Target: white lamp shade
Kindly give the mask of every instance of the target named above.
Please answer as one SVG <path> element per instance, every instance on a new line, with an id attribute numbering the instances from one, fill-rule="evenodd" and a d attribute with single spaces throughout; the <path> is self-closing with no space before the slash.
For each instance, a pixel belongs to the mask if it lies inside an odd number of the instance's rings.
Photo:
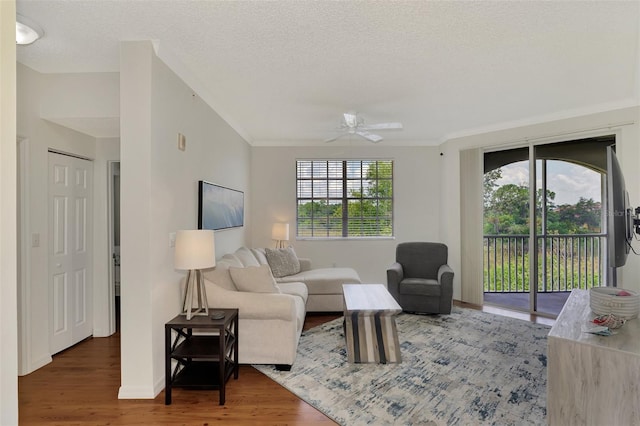
<path id="1" fill-rule="evenodd" d="M 176 233 L 174 265 L 176 269 L 187 270 L 205 269 L 215 266 L 215 251 L 214 230 L 181 230 Z"/>
<path id="2" fill-rule="evenodd" d="M 279 241 L 289 240 L 289 223 L 274 223 L 272 227 L 272 239 Z"/>

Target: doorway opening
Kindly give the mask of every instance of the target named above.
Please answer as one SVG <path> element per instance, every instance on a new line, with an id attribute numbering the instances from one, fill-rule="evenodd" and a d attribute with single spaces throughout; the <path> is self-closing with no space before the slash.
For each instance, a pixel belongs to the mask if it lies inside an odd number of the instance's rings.
<path id="1" fill-rule="evenodd" d="M 606 260 L 605 197 L 606 183 L 606 147 L 615 144 L 615 135 L 527 147 L 501 151 L 484 153 L 484 225 L 483 233 L 484 303 L 551 316 L 558 316 L 572 289 L 585 289 L 606 285 L 610 274 Z"/>
<path id="2" fill-rule="evenodd" d="M 116 332 L 120 331 L 120 283 L 121 285 L 120 272 L 121 259 L 120 252 L 120 161 L 110 161 L 108 166 L 109 174 L 109 237 L 111 258 L 110 279 L 110 287 L 111 291 L 109 293 L 113 295 L 112 324 Z"/>
<path id="3" fill-rule="evenodd" d="M 48 283 L 49 305 L 49 349 L 51 354 L 57 353 L 91 336 L 93 332 L 93 268 L 92 263 L 93 249 L 93 212 L 93 163 L 89 159 L 48 150 L 48 231 L 49 235 L 48 248 Z M 32 238 L 39 246 L 39 236 Z"/>

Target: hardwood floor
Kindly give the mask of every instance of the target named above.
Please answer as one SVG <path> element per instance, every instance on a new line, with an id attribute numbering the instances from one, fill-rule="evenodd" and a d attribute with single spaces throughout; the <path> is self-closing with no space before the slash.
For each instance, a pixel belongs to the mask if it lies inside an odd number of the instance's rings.
<path id="1" fill-rule="evenodd" d="M 205 425 L 219 422 L 228 425 L 334 425 L 334 422 L 281 386 L 248 365 L 241 366 L 239 379 L 228 381 L 225 406 L 218 406 L 218 391 L 198 391 L 179 389 L 173 389 L 172 405 L 164 406 L 164 391 L 152 400 L 121 400 L 117 398 L 120 381 L 120 340 L 119 333 L 107 338 L 91 338 L 55 356 L 52 363 L 24 377 L 19 377 L 19 417 L 21 425 Z M 320 315 L 308 314 L 303 328 L 307 329 L 339 317 L 335 314 Z M 495 313 L 522 318 L 523 314 L 492 308 Z M 479 309 L 472 305 L 457 303 L 455 305 Z M 535 323 L 539 318 L 529 317 Z M 546 323 L 548 319 L 542 318 L 541 322 Z"/>
<path id="2" fill-rule="evenodd" d="M 281 386 L 248 365 L 241 366 L 238 381 L 231 379 L 227 384 L 226 405 L 218 406 L 218 391 L 201 391 L 173 389 L 171 406 L 164 405 L 164 391 L 152 400 L 117 400 L 120 383 L 120 340 L 119 333 L 107 338 L 90 338 L 54 356 L 53 362 L 29 375 L 19 378 L 19 425 L 206 425 L 219 422 L 230 425 L 334 425 L 334 422 Z M 305 330 L 340 316 L 341 315 L 308 315 L 305 325 Z"/>
<path id="3" fill-rule="evenodd" d="M 543 316 L 509 309 L 497 306 L 486 305 L 481 307 L 461 302 L 453 302 L 458 306 L 469 308 L 482 310 L 484 312 L 505 316 L 544 325 L 552 327 L 555 323 L 555 319 L 548 316 Z"/>

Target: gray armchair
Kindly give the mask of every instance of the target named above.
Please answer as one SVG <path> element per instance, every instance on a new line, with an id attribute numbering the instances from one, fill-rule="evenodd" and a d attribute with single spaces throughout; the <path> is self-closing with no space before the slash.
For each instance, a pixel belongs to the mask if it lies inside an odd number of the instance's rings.
<path id="1" fill-rule="evenodd" d="M 388 290 L 404 311 L 417 313 L 450 314 L 452 306 L 453 284 L 453 270 L 447 265 L 448 257 L 448 249 L 446 245 L 440 243 L 420 242 L 399 243 L 396 249 L 396 261 L 387 271 L 387 278 Z"/>

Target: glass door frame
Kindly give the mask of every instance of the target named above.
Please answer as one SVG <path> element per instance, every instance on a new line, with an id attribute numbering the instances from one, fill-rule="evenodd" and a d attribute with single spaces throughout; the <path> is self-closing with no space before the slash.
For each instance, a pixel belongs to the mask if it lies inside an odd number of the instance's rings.
<path id="1" fill-rule="evenodd" d="M 618 141 L 620 137 L 619 131 L 608 129 L 600 132 L 589 132 L 589 134 L 575 135 L 569 139 L 565 138 L 560 139 L 554 138 L 541 138 L 534 142 L 529 140 L 523 145 L 502 146 L 498 149 L 492 149 L 484 150 L 483 155 L 492 152 L 528 148 L 529 184 L 529 239 L 528 243 L 529 255 L 529 313 L 545 317 L 555 318 L 555 314 L 538 310 L 539 306 L 538 300 L 540 279 L 539 272 L 541 268 L 546 274 L 547 264 L 546 254 L 542 258 L 543 265 L 539 265 L 540 248 L 546 253 L 546 238 L 541 238 L 541 243 L 538 243 L 539 236 L 547 236 L 547 211 L 548 201 L 546 196 L 547 190 L 547 160 L 540 158 L 541 162 L 540 168 L 542 197 L 541 202 L 541 229 L 538 230 L 536 219 L 538 215 L 537 202 L 538 184 L 537 180 L 538 172 L 536 149 L 545 145 L 574 141 L 605 136 L 612 136 Z M 604 216 L 606 195 L 603 189 L 602 196 L 602 230 L 607 234 L 606 223 Z M 612 274 L 611 268 L 604 266 L 604 276 L 604 283 L 610 282 Z M 606 265 L 606 259 L 599 259 Z M 606 256 L 607 251 L 605 246 L 604 252 Z"/>

